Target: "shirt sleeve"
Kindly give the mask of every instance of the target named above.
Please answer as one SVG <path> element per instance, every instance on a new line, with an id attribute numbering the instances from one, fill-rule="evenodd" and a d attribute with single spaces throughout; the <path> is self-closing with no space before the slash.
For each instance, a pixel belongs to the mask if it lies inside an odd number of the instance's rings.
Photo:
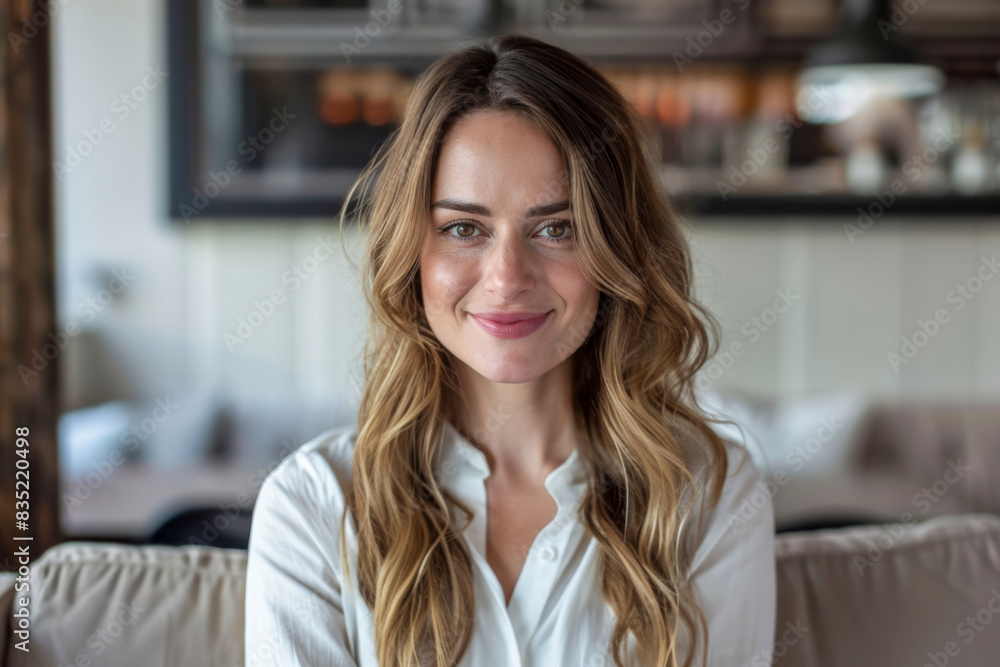
<path id="1" fill-rule="evenodd" d="M 729 463 L 727 477 L 718 503 L 703 520 L 705 533 L 692 559 L 691 580 L 694 595 L 705 615 L 708 628 L 708 667 L 757 667 L 770 665 L 775 632 L 777 603 L 775 557 L 775 531 L 772 500 L 762 477 L 745 448 L 726 440 Z M 695 656 L 695 665 L 701 658 L 700 653 Z M 703 644 L 699 642 L 699 653 Z"/>
<path id="2" fill-rule="evenodd" d="M 245 667 L 272 665 L 284 667 L 356 667 L 343 611 L 339 570 L 339 537 L 342 495 L 333 474 L 324 475 L 308 462 L 303 453 L 289 457 L 264 479 L 254 506 L 248 549 L 245 591 Z"/>

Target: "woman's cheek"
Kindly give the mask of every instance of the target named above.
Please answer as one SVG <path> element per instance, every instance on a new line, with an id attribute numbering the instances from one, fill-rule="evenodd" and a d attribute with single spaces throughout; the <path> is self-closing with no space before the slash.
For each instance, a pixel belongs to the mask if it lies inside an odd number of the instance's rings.
<path id="1" fill-rule="evenodd" d="M 458 304 L 469 291 L 474 283 L 474 277 L 470 275 L 464 263 L 445 257 L 427 262 L 422 269 L 421 280 L 425 307 L 428 317 L 455 312 Z"/>

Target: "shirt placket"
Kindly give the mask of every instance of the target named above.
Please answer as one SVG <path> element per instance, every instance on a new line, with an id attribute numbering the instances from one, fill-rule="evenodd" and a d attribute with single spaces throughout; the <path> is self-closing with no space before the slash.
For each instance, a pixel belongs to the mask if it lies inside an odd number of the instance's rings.
<path id="1" fill-rule="evenodd" d="M 557 516 L 535 536 L 511 596 L 509 605 L 505 603 L 502 587 L 486 558 L 487 501 L 485 483 L 489 470 L 484 455 L 471 446 L 456 440 L 450 454 L 458 475 L 452 478 L 454 491 L 471 507 L 476 516 L 463 534 L 472 553 L 474 562 L 490 594 L 490 603 L 500 624 L 504 643 L 509 649 L 507 660 L 495 655 L 496 664 L 522 665 L 531 663 L 527 653 L 530 641 L 557 580 L 569 548 L 568 542 L 576 523 L 575 512 L 583 486 L 578 473 L 579 455 L 576 451 L 547 477 L 544 485 L 557 502 Z"/>
<path id="2" fill-rule="evenodd" d="M 485 601 L 491 608 L 490 616 L 496 619 L 500 636 L 490 633 L 489 641 L 494 642 L 499 639 L 506 649 L 504 656 L 492 650 L 489 657 L 490 663 L 502 667 L 521 667 L 521 657 L 516 635 L 505 608 L 502 589 L 486 558 L 486 505 L 487 501 L 484 481 L 490 472 L 483 454 L 470 445 L 459 440 L 456 435 L 449 432 L 445 436 L 453 439 L 445 444 L 452 473 L 447 478 L 447 485 L 453 493 L 470 507 L 474 514 L 472 521 L 462 535 L 468 546 L 473 559 L 474 574 L 479 580 L 478 586 L 486 590 Z M 464 512 L 452 506 L 452 515 L 457 524 L 465 523 Z M 490 618 L 478 618 L 477 624 L 488 622 Z"/>
<path id="3" fill-rule="evenodd" d="M 538 533 L 532 543 L 506 609 L 515 637 L 521 639 L 518 643 L 522 664 L 530 665 L 531 661 L 527 653 L 531 640 L 561 575 L 564 571 L 565 558 L 569 552 L 569 538 L 572 534 L 575 519 L 570 499 L 564 496 L 565 489 L 558 485 L 549 489 L 557 499 L 558 509 L 556 517 Z"/>

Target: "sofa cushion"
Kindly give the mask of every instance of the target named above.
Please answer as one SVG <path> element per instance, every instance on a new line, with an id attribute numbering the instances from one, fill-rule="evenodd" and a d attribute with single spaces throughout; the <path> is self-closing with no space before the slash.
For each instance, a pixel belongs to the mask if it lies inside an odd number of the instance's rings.
<path id="1" fill-rule="evenodd" d="M 817 479 L 785 476 L 767 481 L 763 492 L 772 493 L 776 528 L 783 532 L 832 521 L 844 521 L 841 525 L 858 524 L 891 523 L 912 517 L 919 521 L 935 516 L 970 513 L 967 505 L 957 493 L 949 493 L 950 485 L 939 495 L 929 488 L 926 482 L 906 479 L 899 474 L 882 471 L 864 471 L 857 474 Z M 927 489 L 928 495 L 920 495 Z"/>
<path id="2" fill-rule="evenodd" d="M 967 513 L 1000 513 L 1000 485 L 996 485 L 996 474 L 1000 467 L 1000 413 L 996 402 L 939 404 L 903 403 L 883 403 L 873 406 L 860 428 L 865 445 L 858 458 L 857 466 L 866 471 L 887 472 L 928 484 L 938 483 L 953 464 L 967 471 L 960 484 L 948 491 Z"/>
<path id="3" fill-rule="evenodd" d="M 245 551 L 197 546 L 174 547 L 121 545 L 104 543 L 68 542 L 52 548 L 31 565 L 30 653 L 8 647 L 8 667 L 104 666 L 113 667 L 204 665 L 223 667 L 243 667 Z"/>
<path id="4" fill-rule="evenodd" d="M 785 534 L 776 537 L 777 633 L 770 654 L 755 656 L 750 667 L 773 664 L 787 667 L 895 665 L 954 667 L 994 664 L 1000 649 L 1000 519 L 992 515 L 939 516 L 916 525 L 890 524 Z M 55 667 L 65 665 L 116 667 L 167 667 L 193 665 L 243 667 L 245 551 L 198 546 L 170 547 L 70 542 L 52 548 L 32 565 L 31 653 L 7 647 L 8 667 Z"/>
<path id="5" fill-rule="evenodd" d="M 897 665 L 952 667 L 994 665 L 1000 655 L 1000 517 L 993 515 L 938 516 L 921 523 L 900 523 L 783 534 L 776 541 L 778 604 L 774 664 L 791 666 L 855 667 Z M 768 656 L 760 656 L 751 665 L 769 665 Z"/>

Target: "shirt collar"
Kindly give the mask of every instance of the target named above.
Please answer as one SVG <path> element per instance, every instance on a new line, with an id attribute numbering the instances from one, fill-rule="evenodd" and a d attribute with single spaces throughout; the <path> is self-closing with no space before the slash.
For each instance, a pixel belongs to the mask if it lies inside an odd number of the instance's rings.
<path id="1" fill-rule="evenodd" d="M 483 480 L 491 474 L 485 454 L 466 439 L 450 421 L 445 419 L 442 446 L 438 460 L 442 483 L 452 492 L 461 495 L 461 486 L 458 482 L 463 478 L 474 477 L 479 481 Z M 586 486 L 586 470 L 578 449 L 574 449 L 566 460 L 550 473 L 545 482 L 545 486 L 561 505 L 578 500 Z"/>

